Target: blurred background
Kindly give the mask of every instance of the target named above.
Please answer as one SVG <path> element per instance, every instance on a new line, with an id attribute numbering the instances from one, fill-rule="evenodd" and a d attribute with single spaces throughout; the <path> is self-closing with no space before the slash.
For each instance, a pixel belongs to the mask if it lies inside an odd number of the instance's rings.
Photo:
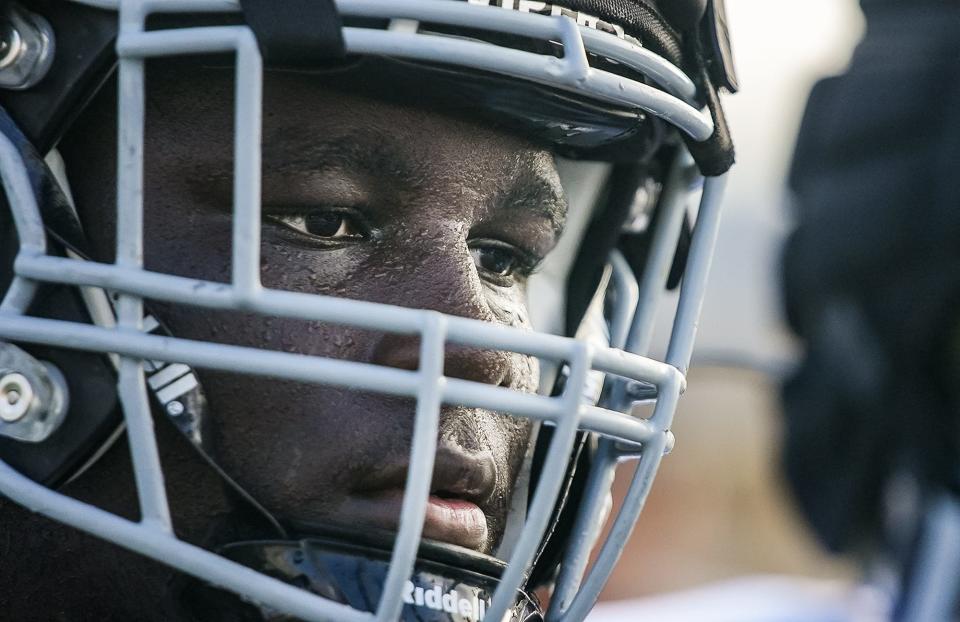
<path id="1" fill-rule="evenodd" d="M 791 228 L 791 210 L 784 183 L 809 89 L 819 78 L 843 72 L 865 25 L 856 0 L 725 0 L 742 91 L 724 101 L 737 149 L 737 163 L 728 185 L 724 215 L 687 392 L 675 418 L 676 449 L 663 462 L 646 507 L 615 574 L 602 596 L 607 601 L 642 598 L 652 603 L 667 602 L 679 593 L 691 603 L 717 586 L 747 584 L 776 590 L 785 585 L 795 598 L 800 585 L 818 594 L 844 594 L 854 582 L 853 563 L 823 554 L 794 509 L 780 475 L 778 457 L 780 422 L 778 391 L 780 380 L 796 359 L 798 348 L 783 325 L 779 286 L 779 256 L 783 240 Z M 669 334 L 670 305 L 664 305 L 659 333 L 662 352 Z M 618 482 L 622 492 L 630 473 L 623 469 Z M 703 600 L 723 607 L 714 596 Z"/>

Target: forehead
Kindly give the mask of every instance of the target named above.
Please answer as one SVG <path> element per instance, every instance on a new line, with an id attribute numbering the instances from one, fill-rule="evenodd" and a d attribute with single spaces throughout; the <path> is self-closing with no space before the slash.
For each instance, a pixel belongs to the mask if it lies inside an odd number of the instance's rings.
<path id="1" fill-rule="evenodd" d="M 367 98 L 331 88 L 334 79 L 296 72 L 268 71 L 264 75 L 262 148 L 265 165 L 280 166 L 336 161 L 365 152 L 385 165 L 392 159 L 420 165 L 420 170 L 409 169 L 410 177 L 430 166 L 438 174 L 448 176 L 455 168 L 464 171 L 456 177 L 506 178 L 519 169 L 534 169 L 548 173 L 555 170 L 552 154 L 515 133 L 470 119 L 468 115 L 403 106 Z M 198 156 L 229 155 L 233 139 L 234 69 L 180 64 L 165 68 L 161 63 L 150 67 L 148 75 L 148 123 L 155 127 L 154 135 L 171 143 L 161 147 L 195 151 Z M 213 149 L 195 149 L 198 141 L 206 142 Z"/>
<path id="2" fill-rule="evenodd" d="M 567 207 L 552 153 L 520 136 L 461 115 L 397 105 L 331 89 L 329 80 L 298 72 L 266 71 L 264 78 L 262 148 L 265 191 L 297 183 L 312 175 L 314 187 L 342 183 L 345 179 L 392 193 L 415 192 L 432 195 L 453 207 L 465 197 L 492 207 L 533 207 L 552 222 L 554 232 L 562 229 Z M 176 166 L 183 179 L 192 181 L 225 180 L 232 175 L 234 84 L 233 69 L 197 66 L 174 67 L 148 73 L 147 135 L 160 155 L 155 163 L 162 167 Z"/>

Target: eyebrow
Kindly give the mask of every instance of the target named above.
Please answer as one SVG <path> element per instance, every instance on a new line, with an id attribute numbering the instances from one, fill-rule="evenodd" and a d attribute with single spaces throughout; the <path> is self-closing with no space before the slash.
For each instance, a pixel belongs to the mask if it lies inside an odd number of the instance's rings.
<path id="1" fill-rule="evenodd" d="M 358 129 L 320 141 L 305 141 L 303 137 L 298 137 L 292 149 L 290 140 L 281 139 L 264 143 L 264 162 L 270 162 L 270 169 L 275 172 L 299 172 L 305 170 L 320 172 L 332 170 L 354 171 L 374 177 L 388 177 L 409 192 L 425 187 L 429 175 L 426 166 L 418 160 L 409 158 L 391 143 L 370 130 Z"/>
<path id="2" fill-rule="evenodd" d="M 522 166 L 510 186 L 502 197 L 497 200 L 502 208 L 536 212 L 549 220 L 555 233 L 558 237 L 563 232 L 568 212 L 568 202 L 563 191 L 554 180 L 541 171 L 529 166 Z"/>
<path id="3" fill-rule="evenodd" d="M 274 140 L 264 143 L 264 162 L 271 162 L 271 169 L 276 172 L 298 172 L 306 169 L 319 172 L 334 170 L 355 171 L 374 177 L 388 177 L 398 187 L 405 191 L 414 192 L 427 186 L 430 175 L 429 167 L 419 159 L 410 157 L 376 132 L 361 128 L 335 135 L 327 140 L 306 142 L 306 136 L 297 136 L 293 142 L 283 135 Z M 548 219 L 558 238 L 564 229 L 568 208 L 566 196 L 555 180 L 530 163 L 523 163 L 517 170 L 505 191 L 495 199 L 497 208 L 537 213 Z"/>

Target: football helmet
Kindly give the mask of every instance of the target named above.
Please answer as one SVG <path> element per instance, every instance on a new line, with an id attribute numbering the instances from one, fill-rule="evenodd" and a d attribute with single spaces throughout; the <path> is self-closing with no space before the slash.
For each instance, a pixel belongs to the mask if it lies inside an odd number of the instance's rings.
<path id="1" fill-rule="evenodd" d="M 202 581 L 207 606 L 246 607 L 268 620 L 582 620 L 596 601 L 640 513 L 661 458 L 673 445 L 671 421 L 684 385 L 719 223 L 720 198 L 734 154 L 717 93 L 736 89 L 722 0 L 563 0 L 557 3 L 505 0 L 76 0 L 4 4 L 0 77 L 0 169 L 9 213 L 0 212 L 0 459 L 0 494 L 32 510 L 161 562 Z M 442 104 L 536 139 L 572 162 L 604 162 L 598 191 L 583 198 L 584 224 L 549 277 L 553 334 L 508 327 L 430 310 L 266 288 L 261 283 L 260 133 L 264 66 L 321 73 L 364 95 L 413 106 Z M 220 466 L 206 436 L 209 413 L 198 370 L 218 370 L 413 398 L 417 407 L 397 533 L 376 534 L 340 528 L 292 530 Z M 232 273 L 226 285 L 148 270 L 143 265 L 145 59 L 206 54 L 235 63 Z M 539 423 L 523 496 L 496 556 L 421 538 L 434 464 L 441 404 L 483 409 Z M 414 370 L 176 337 L 150 309 L 157 302 L 329 323 L 419 338 L 419 366 Z M 153 426 L 154 419 L 171 421 L 233 492 L 275 527 L 274 537 L 207 550 L 175 536 Z M 115 75 L 118 92 L 116 258 L 112 264 L 92 260 L 55 147 L 85 104 Z M 142 517 L 132 521 L 57 492 L 58 486 L 82 475 L 122 433 L 130 445 Z M 450 344 L 515 353 L 540 360 L 544 378 L 539 395 L 444 375 L 444 351 Z M 667 287 L 681 290 L 665 360 L 648 358 L 656 308 Z M 635 460 L 629 491 L 600 543 L 615 467 Z M 531 590 L 553 585 L 548 609 L 543 613 Z"/>

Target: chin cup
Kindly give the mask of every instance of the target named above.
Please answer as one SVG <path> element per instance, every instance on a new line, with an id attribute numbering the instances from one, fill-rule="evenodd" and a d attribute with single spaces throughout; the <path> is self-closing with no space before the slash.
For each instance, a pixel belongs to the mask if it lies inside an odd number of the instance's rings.
<path id="1" fill-rule="evenodd" d="M 271 540 L 240 542 L 226 545 L 220 552 L 223 556 L 267 575 L 362 611 L 374 612 L 380 600 L 390 564 L 389 536 L 357 532 L 354 539 L 346 540 L 338 529 L 338 535 L 315 537 L 299 540 Z M 504 565 L 497 559 L 456 546 L 435 542 L 422 542 L 414 569 L 402 589 L 403 607 L 399 622 L 481 622 L 484 618 Z M 290 622 L 296 619 L 253 603 L 244 603 L 236 596 L 204 585 L 187 600 L 204 609 L 201 614 L 241 609 L 243 620 L 262 620 L 266 622 Z M 543 622 L 543 613 L 535 596 L 518 590 L 515 604 L 503 622 Z"/>

